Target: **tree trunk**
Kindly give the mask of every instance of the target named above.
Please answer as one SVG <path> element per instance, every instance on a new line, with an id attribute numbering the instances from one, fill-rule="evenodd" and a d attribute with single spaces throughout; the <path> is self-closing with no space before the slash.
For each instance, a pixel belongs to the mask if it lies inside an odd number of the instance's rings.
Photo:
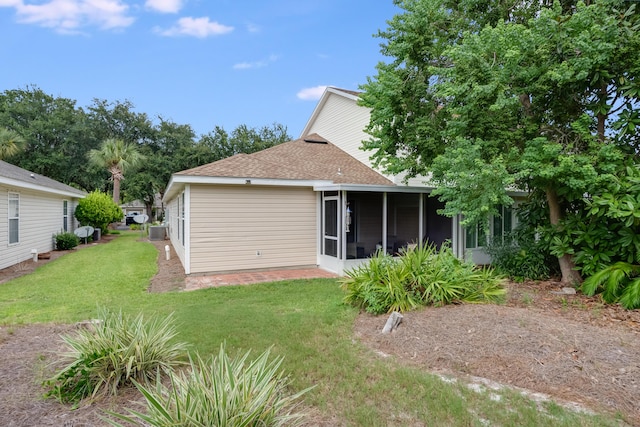
<path id="1" fill-rule="evenodd" d="M 119 207 L 120 203 L 120 178 L 117 176 L 113 176 L 113 200 Z"/>
<path id="2" fill-rule="evenodd" d="M 149 217 L 149 222 L 152 223 L 156 219 L 153 211 L 153 207 L 154 203 L 147 200 L 144 200 L 144 202 L 146 213 Z"/>
<path id="3" fill-rule="evenodd" d="M 582 279 L 579 273 L 575 268 L 572 255 L 570 254 L 565 254 L 558 258 L 562 276 L 562 283 L 569 284 L 580 283 Z M 559 199 L 557 194 L 554 189 L 546 188 L 546 195 L 549 208 L 550 222 L 552 226 L 557 226 L 559 223 L 562 216 Z"/>

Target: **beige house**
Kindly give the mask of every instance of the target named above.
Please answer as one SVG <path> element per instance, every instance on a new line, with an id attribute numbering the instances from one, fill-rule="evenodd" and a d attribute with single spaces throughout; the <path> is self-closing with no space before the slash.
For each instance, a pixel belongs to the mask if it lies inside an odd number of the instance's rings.
<path id="1" fill-rule="evenodd" d="M 77 225 L 73 215 L 79 199 L 84 197 L 86 193 L 41 175 L 36 174 L 0 160 L 0 269 L 34 258 L 34 253 L 48 252 L 54 249 L 54 235 L 63 231 L 73 231 Z"/>
<path id="2" fill-rule="evenodd" d="M 483 263 L 483 251 L 477 247 L 477 230 L 465 230 L 459 225 L 460 219 L 443 217 L 436 212 L 444 206 L 429 195 L 433 189 L 424 177 L 414 178 L 405 183 L 401 177 L 382 174 L 372 168 L 368 154 L 360 149 L 361 142 L 369 136 L 363 131 L 369 120 L 369 110 L 357 104 L 358 93 L 328 87 L 315 109 L 300 138 L 253 154 L 242 154 L 174 174 L 167 187 L 164 198 L 169 237 L 188 274 L 317 266 L 339 274 L 367 260 L 378 249 L 394 254 L 407 245 L 427 241 L 440 245 L 448 240 L 455 253 L 462 257 L 467 253 L 477 262 Z M 511 227 L 513 214 L 509 210 L 507 224 Z"/>

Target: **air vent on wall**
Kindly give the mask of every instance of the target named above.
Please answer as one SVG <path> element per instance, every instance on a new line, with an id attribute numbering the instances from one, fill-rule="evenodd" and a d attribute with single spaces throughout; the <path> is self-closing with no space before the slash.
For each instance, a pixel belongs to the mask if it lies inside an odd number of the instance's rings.
<path id="1" fill-rule="evenodd" d="M 304 139 L 304 142 L 308 143 L 321 144 L 327 144 L 327 141 L 323 140 L 315 139 Z"/>

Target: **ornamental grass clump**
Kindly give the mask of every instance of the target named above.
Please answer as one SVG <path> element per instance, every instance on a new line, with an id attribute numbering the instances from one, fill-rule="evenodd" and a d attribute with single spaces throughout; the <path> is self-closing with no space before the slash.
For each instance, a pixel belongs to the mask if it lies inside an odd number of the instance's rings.
<path id="1" fill-rule="evenodd" d="M 347 272 L 345 278 L 341 282 L 342 289 L 346 291 L 345 302 L 364 309 L 373 314 L 381 314 L 394 311 L 407 312 L 420 306 L 429 305 L 438 306 L 458 302 L 498 302 L 502 300 L 506 292 L 503 286 L 503 279 L 490 268 L 478 268 L 470 262 L 458 259 L 447 244 L 438 249 L 432 244 L 425 244 L 409 249 L 402 250 L 399 257 L 393 257 L 381 251 L 377 253 L 366 263 Z"/>
<path id="2" fill-rule="evenodd" d="M 161 373 L 168 374 L 177 366 L 185 362 L 181 360 L 185 355 L 187 348 L 186 344 L 174 341 L 176 330 L 173 324 L 173 316 L 156 317 L 146 321 L 141 313 L 135 317 L 123 315 L 122 312 L 115 313 L 102 309 L 99 314 L 99 320 L 86 329 L 79 329 L 75 334 L 61 336 L 68 349 L 60 355 L 65 366 L 44 383 L 49 387 L 48 396 L 54 397 L 63 402 L 77 402 L 87 397 L 94 397 L 99 393 L 116 395 L 119 389 L 135 381 L 146 382 L 155 378 Z"/>
<path id="3" fill-rule="evenodd" d="M 282 361 L 281 357 L 270 360 L 270 350 L 265 351 L 253 361 L 249 361 L 249 351 L 240 357 L 230 358 L 227 354 L 222 344 L 218 356 L 205 361 L 197 353 L 195 358 L 190 358 L 190 367 L 170 375 L 170 385 L 157 380 L 155 387 L 134 382 L 146 401 L 146 411 L 142 412 L 128 409 L 128 414 L 107 413 L 118 420 L 139 425 L 158 427 L 204 427 L 208 426 L 225 427 L 258 426 L 263 427 L 294 426 L 302 425 L 304 414 L 297 410 L 301 398 L 310 388 L 294 394 L 287 394 L 287 387 L 289 382 L 280 369 Z M 122 427 L 116 420 L 108 420 L 111 425 Z"/>

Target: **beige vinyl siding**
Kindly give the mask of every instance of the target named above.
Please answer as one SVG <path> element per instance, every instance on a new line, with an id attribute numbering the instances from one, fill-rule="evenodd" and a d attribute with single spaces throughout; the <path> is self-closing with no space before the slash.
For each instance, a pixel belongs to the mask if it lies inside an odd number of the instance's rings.
<path id="1" fill-rule="evenodd" d="M 78 224 L 73 220 L 73 213 L 78 200 L 67 197 L 30 190 L 0 186 L 0 269 L 28 260 L 32 259 L 31 249 L 35 249 L 40 253 L 47 252 L 54 249 L 54 243 L 53 236 L 62 231 L 63 223 L 63 199 L 68 201 L 70 214 L 69 218 L 71 230 Z M 8 245 L 8 193 L 19 193 L 19 243 Z"/>
<path id="2" fill-rule="evenodd" d="M 362 141 L 367 140 L 371 137 L 363 131 L 368 124 L 370 116 L 370 109 L 357 105 L 356 101 L 333 93 L 331 93 L 322 109 L 309 128 L 308 134 L 316 133 L 326 139 L 366 165 L 370 167 L 372 166 L 369 158 L 373 152 L 361 150 Z"/>
<path id="3" fill-rule="evenodd" d="M 191 273 L 198 273 L 275 268 L 283 268 L 316 265 L 317 260 L 316 253 L 316 196 L 311 188 L 249 186 L 217 186 L 191 185 L 190 223 L 191 239 Z"/>

